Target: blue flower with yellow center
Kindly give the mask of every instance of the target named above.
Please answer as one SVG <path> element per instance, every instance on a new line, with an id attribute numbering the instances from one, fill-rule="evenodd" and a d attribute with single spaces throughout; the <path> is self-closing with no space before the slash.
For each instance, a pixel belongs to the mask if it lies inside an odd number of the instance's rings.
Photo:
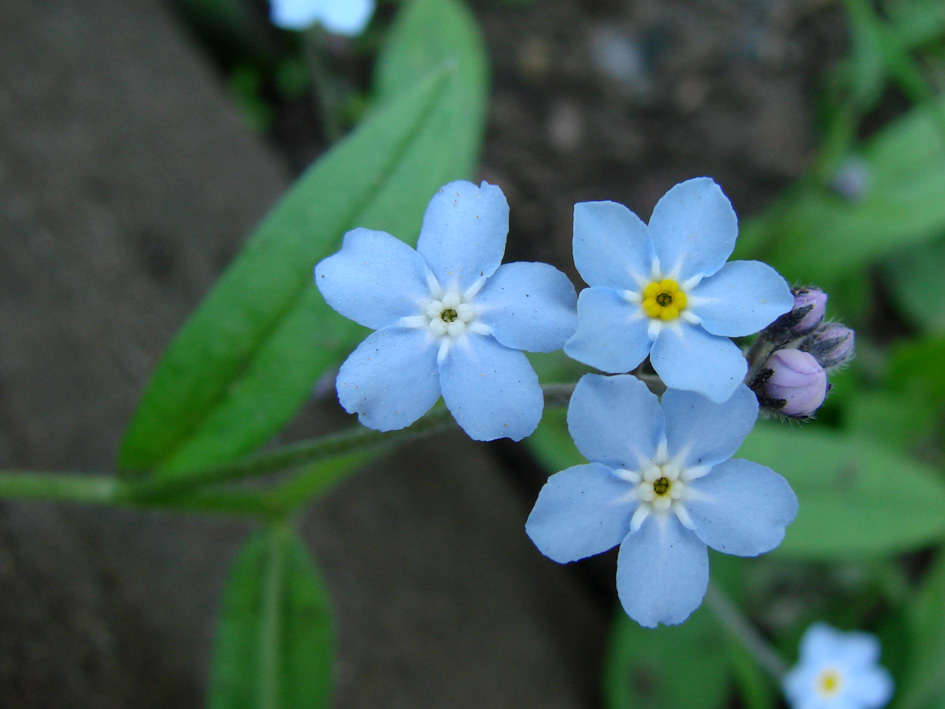
<path id="1" fill-rule="evenodd" d="M 658 201 L 648 225 L 627 208 L 614 202 L 588 202 L 575 204 L 573 247 L 575 266 L 589 287 L 581 292 L 578 301 L 579 328 L 563 348 L 570 357 L 608 373 L 631 372 L 649 356 L 653 367 L 667 387 L 698 392 L 716 402 L 725 401 L 747 374 L 747 364 L 738 347 L 729 338 L 754 334 L 794 307 L 794 299 L 785 280 L 768 265 L 754 261 L 727 261 L 734 248 L 737 234 L 737 216 L 716 182 L 703 176 L 676 185 Z"/>

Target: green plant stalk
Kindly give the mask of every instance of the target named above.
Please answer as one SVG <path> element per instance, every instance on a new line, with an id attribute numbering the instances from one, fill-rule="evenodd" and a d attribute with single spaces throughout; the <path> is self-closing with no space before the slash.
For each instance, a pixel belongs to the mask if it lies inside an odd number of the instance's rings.
<path id="1" fill-rule="evenodd" d="M 138 499 L 133 490 L 135 484 L 120 479 L 110 474 L 78 474 L 31 471 L 2 471 L 0 475 L 0 499 L 12 499 L 105 505 L 138 509 L 162 509 L 240 515 L 269 516 L 275 509 L 263 494 L 237 491 L 197 491 L 171 499 L 155 499 L 146 501 Z"/>
<path id="2" fill-rule="evenodd" d="M 275 490 L 255 492 L 213 490 L 208 488 L 339 458 L 345 456 L 361 456 L 407 442 L 421 439 L 456 425 L 446 408 L 440 405 L 409 428 L 385 433 L 361 427 L 290 445 L 223 465 L 165 479 L 123 479 L 107 474 L 73 474 L 27 471 L 0 472 L 0 499 L 27 499 L 48 501 L 99 504 L 144 509 L 162 509 L 271 517 L 296 508 L 342 473 L 307 468 Z M 574 384 L 552 384 L 543 386 L 547 407 L 566 407 L 574 388 Z"/>
<path id="3" fill-rule="evenodd" d="M 784 677 L 788 670 L 788 665 L 779 654 L 775 651 L 718 586 L 710 582 L 705 597 L 706 603 L 723 627 L 737 640 L 742 643 L 748 652 L 767 673 L 776 684 L 780 687 Z"/>

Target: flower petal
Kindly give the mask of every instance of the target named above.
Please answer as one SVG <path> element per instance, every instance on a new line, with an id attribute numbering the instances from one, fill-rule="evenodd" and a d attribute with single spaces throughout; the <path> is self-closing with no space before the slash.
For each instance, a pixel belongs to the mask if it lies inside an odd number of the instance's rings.
<path id="1" fill-rule="evenodd" d="M 755 556 L 777 547 L 784 537 L 785 527 L 794 520 L 798 507 L 797 498 L 784 478 L 765 466 L 742 459 L 732 459 L 714 467 L 709 474 L 690 483 L 694 497 L 684 503 L 694 524 L 694 531 L 701 540 L 717 551 L 740 556 Z"/>
<path id="2" fill-rule="evenodd" d="M 336 386 L 340 403 L 350 413 L 358 413 L 360 422 L 370 428 L 383 431 L 405 428 L 417 420 L 433 406 L 441 394 L 436 367 L 436 342 L 423 331 L 391 327 L 374 332 L 360 344 L 341 366 L 336 381 Z"/>
<path id="3" fill-rule="evenodd" d="M 506 347 L 534 352 L 550 352 L 560 349 L 577 328 L 576 295 L 573 285 L 561 271 L 545 263 L 519 262 L 501 265 L 475 298 L 474 303 L 482 321 L 492 329 L 494 337 Z"/>
<path id="4" fill-rule="evenodd" d="M 786 282 L 775 270 L 766 264 L 755 261 L 734 261 L 726 264 L 714 275 L 702 281 L 691 291 L 688 308 L 701 319 L 702 326 L 712 334 L 730 337 L 745 336 L 758 332 L 794 306 L 794 298 Z"/>
<path id="5" fill-rule="evenodd" d="M 738 347 L 729 339 L 709 334 L 699 326 L 680 323 L 663 328 L 653 345 L 651 353 L 651 363 L 667 387 L 698 392 L 715 402 L 723 402 L 728 399 L 747 374 L 747 363 Z"/>
<path id="6" fill-rule="evenodd" d="M 573 254 L 575 266 L 583 279 L 589 286 L 613 288 L 619 290 L 637 290 L 641 282 L 647 280 L 651 274 L 654 253 L 647 227 L 639 217 L 623 205 L 608 201 L 575 203 L 573 226 Z"/>
<path id="7" fill-rule="evenodd" d="M 758 416 L 759 406 L 755 394 L 742 383 L 725 403 L 717 404 L 694 392 L 668 389 L 660 400 L 666 422 L 666 434 L 670 456 L 684 454 L 681 463 L 686 467 L 701 465 L 712 466 L 729 459 L 737 450 L 754 425 Z"/>
<path id="8" fill-rule="evenodd" d="M 329 32 L 350 36 L 355 36 L 362 33 L 374 12 L 375 0 L 346 0 L 331 2 L 313 2 L 313 0 L 270 0 L 272 24 L 291 30 L 305 30 L 319 20 Z"/>
<path id="9" fill-rule="evenodd" d="M 401 317 L 419 314 L 419 302 L 429 297 L 426 275 L 427 271 L 424 261 L 411 247 L 387 233 L 359 228 L 346 233 L 340 252 L 321 261 L 315 268 L 315 282 L 329 306 L 344 316 L 372 329 L 379 329 L 395 324 Z"/>
<path id="10" fill-rule="evenodd" d="M 649 231 L 663 273 L 676 276 L 681 283 L 695 276 L 709 276 L 721 269 L 733 251 L 738 231 L 737 218 L 729 200 L 712 178 L 700 177 L 677 184 L 662 197 L 655 207 L 649 223 Z"/>
<path id="11" fill-rule="evenodd" d="M 846 692 L 852 701 L 856 702 L 855 706 L 870 709 L 876 707 L 884 707 L 892 697 L 894 685 L 890 674 L 884 667 L 875 666 L 848 673 L 849 684 Z"/>
<path id="12" fill-rule="evenodd" d="M 614 469 L 621 468 L 635 470 L 653 458 L 663 434 L 663 416 L 657 397 L 651 393 L 643 382 L 630 375 L 611 376 L 589 374 L 583 376 L 577 384 L 571 398 L 567 416 L 569 431 L 578 449 L 589 460 L 602 463 Z"/>
<path id="13" fill-rule="evenodd" d="M 649 354 L 652 344 L 647 332 L 649 322 L 639 305 L 629 302 L 618 292 L 610 288 L 591 287 L 581 291 L 577 301 L 578 319 L 577 332 L 564 344 L 564 351 L 571 358 L 609 373 L 625 373 L 637 367 Z"/>
<path id="14" fill-rule="evenodd" d="M 484 182 L 478 187 L 471 182 L 457 181 L 443 186 L 433 197 L 427 206 L 416 248 L 443 287 L 448 288 L 455 285 L 464 290 L 483 277 L 489 278 L 496 271 L 503 257 L 508 229 L 509 208 L 505 197 L 500 188 Z"/>
<path id="15" fill-rule="evenodd" d="M 523 353 L 503 346 L 492 337 L 472 334 L 458 340 L 440 365 L 440 377 L 444 401 L 456 420 L 468 435 L 475 440 L 494 440 L 500 438 L 510 438 L 517 441 L 531 434 L 539 423 L 543 408 L 543 393 L 537 376 Z"/>
<path id="16" fill-rule="evenodd" d="M 611 469 L 601 464 L 592 463 L 572 467 L 551 476 L 541 490 L 526 523 L 525 531 L 542 553 L 557 562 L 566 563 L 601 553 L 619 544 L 628 533 L 631 518 L 638 502 L 628 497 L 633 485 L 616 477 Z"/>
<path id="17" fill-rule="evenodd" d="M 628 536 L 621 545 L 618 557 L 617 576 L 618 595 L 625 610 L 632 619 L 646 627 L 654 627 L 659 623 L 674 625 L 683 622 L 701 603 L 706 591 L 708 580 L 708 556 L 705 544 L 681 525 L 674 514 L 648 517 L 638 531 Z"/>

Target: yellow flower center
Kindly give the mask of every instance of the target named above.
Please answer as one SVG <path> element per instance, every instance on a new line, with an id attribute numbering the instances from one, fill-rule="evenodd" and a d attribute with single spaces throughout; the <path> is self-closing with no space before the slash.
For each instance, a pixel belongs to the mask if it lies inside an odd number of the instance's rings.
<path id="1" fill-rule="evenodd" d="M 686 306 L 687 299 L 685 293 L 680 291 L 678 283 L 672 279 L 664 279 L 657 282 L 655 281 L 646 286 L 643 292 L 642 308 L 649 317 L 665 321 L 671 321 L 677 318 Z"/>
<path id="2" fill-rule="evenodd" d="M 834 669 L 830 668 L 823 671 L 818 678 L 818 689 L 821 695 L 828 697 L 834 695 L 840 689 L 841 681 L 840 674 Z"/>

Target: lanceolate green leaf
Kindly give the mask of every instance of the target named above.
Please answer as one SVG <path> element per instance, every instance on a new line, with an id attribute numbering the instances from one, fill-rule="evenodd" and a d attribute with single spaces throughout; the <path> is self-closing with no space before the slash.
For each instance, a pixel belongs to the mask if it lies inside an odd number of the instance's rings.
<path id="1" fill-rule="evenodd" d="M 699 608 L 684 623 L 677 626 L 665 626 L 654 630 L 640 627 L 619 610 L 605 668 L 604 681 L 605 706 L 609 709 L 630 709 L 640 707 L 685 707 L 691 709 L 712 709 L 725 706 L 730 674 L 728 659 L 724 646 L 720 646 L 721 632 L 707 608 Z"/>
<path id="2" fill-rule="evenodd" d="M 332 632 L 326 593 L 302 544 L 290 530 L 282 526 L 273 526 L 258 534 L 248 542 L 234 564 L 224 596 L 222 613 L 219 622 L 208 706 L 212 709 L 283 709 L 328 707 L 331 688 Z"/>
<path id="3" fill-rule="evenodd" d="M 941 630 L 945 625 L 945 557 L 941 553 L 926 574 L 921 586 L 906 605 L 906 620 L 911 641 L 908 656 L 904 664 L 907 669 L 903 684 L 897 692 L 898 701 L 895 706 L 901 709 L 940 709 L 945 692 L 945 638 Z"/>
<path id="4" fill-rule="evenodd" d="M 903 246 L 929 239 L 945 231 L 945 200 L 939 199 L 945 190 L 945 141 L 925 110 L 917 108 L 876 135 L 864 148 L 868 187 L 860 200 L 846 200 L 811 179 L 799 183 L 760 217 L 746 223 L 741 231 L 736 255 L 740 258 L 757 258 L 772 264 L 790 280 L 815 283 L 829 289 L 841 279 L 865 267 L 879 257 Z"/>
<path id="5" fill-rule="evenodd" d="M 336 364 L 354 347 L 363 331 L 329 309 L 313 286 L 313 265 L 336 250 L 345 231 L 358 226 L 384 230 L 414 243 L 427 201 L 444 182 L 470 176 L 477 155 L 485 97 L 483 48 L 473 25 L 443 22 L 444 30 L 455 31 L 446 41 L 450 52 L 437 58 L 430 51 L 424 77 L 401 70 L 402 80 L 358 130 L 310 168 L 258 228 L 249 243 L 184 327 L 162 359 L 122 442 L 118 463 L 126 471 L 157 469 L 167 476 L 219 463 L 252 450 L 278 431 L 296 411 L 320 375 Z M 419 1 L 407 7 L 408 18 L 428 12 L 461 12 L 456 3 Z M 397 53 L 397 32 L 391 52 Z"/>
<path id="6" fill-rule="evenodd" d="M 841 434 L 790 427 L 758 425 L 736 455 L 770 466 L 789 481 L 799 500 L 799 511 L 795 522 L 788 527 L 785 539 L 774 553 L 807 559 L 831 560 L 895 553 L 919 547 L 945 535 L 945 484 L 933 469 L 906 456 L 879 446 L 868 440 Z"/>

